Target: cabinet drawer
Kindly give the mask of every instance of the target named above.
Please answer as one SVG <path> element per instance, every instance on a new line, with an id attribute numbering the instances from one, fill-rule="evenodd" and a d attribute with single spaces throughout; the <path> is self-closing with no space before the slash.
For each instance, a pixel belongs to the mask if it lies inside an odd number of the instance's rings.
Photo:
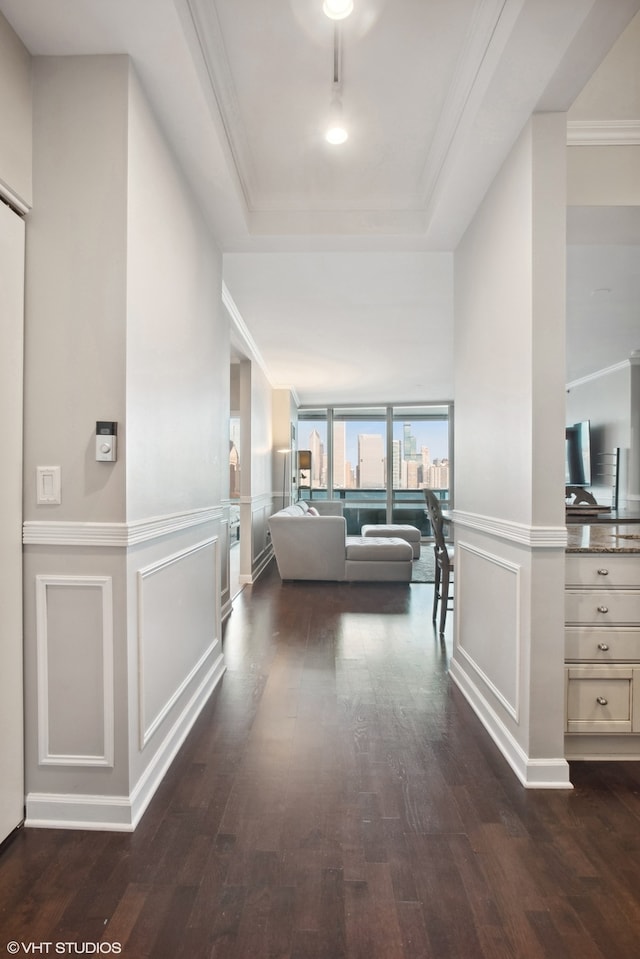
<path id="1" fill-rule="evenodd" d="M 583 554 L 567 554 L 565 565 L 565 581 L 568 586 L 591 586 L 599 588 L 621 587 L 625 586 L 634 587 L 640 586 L 640 553 L 631 555 L 611 554 L 603 553 Z"/>
<path id="2" fill-rule="evenodd" d="M 573 661 L 588 661 L 605 663 L 624 662 L 632 662 L 640 663 L 640 628 L 612 626 L 603 628 L 580 626 L 565 628 L 565 659 Z"/>
<path id="3" fill-rule="evenodd" d="M 633 670 L 629 668 L 583 667 L 568 667 L 567 672 L 566 711 L 567 715 L 566 732 L 609 733 L 632 732 L 632 704 Z"/>
<path id="4" fill-rule="evenodd" d="M 640 623 L 640 591 L 619 589 L 615 590 L 583 590 L 570 588 L 565 591 L 565 622 L 569 624 L 573 623 L 600 626 L 627 623 L 631 624 Z"/>

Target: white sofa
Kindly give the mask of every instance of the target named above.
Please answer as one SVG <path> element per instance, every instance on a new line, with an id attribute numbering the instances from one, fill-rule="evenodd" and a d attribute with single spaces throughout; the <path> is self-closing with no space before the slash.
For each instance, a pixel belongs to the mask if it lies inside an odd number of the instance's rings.
<path id="1" fill-rule="evenodd" d="M 300 501 L 273 514 L 268 521 L 271 538 L 279 573 L 283 580 L 323 580 L 332 581 L 411 582 L 413 551 L 410 544 L 400 538 L 347 536 L 341 501 L 321 501 L 311 504 Z M 313 513 L 314 508 L 319 515 Z"/>

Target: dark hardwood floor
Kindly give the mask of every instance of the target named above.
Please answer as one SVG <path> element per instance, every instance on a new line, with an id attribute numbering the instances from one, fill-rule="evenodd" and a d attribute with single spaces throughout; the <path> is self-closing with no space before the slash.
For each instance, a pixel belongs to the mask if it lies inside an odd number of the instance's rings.
<path id="1" fill-rule="evenodd" d="M 65 955 L 100 942 L 102 956 L 115 942 L 126 959 L 205 959 L 555 959 L 636 959 L 640 954 L 640 763 L 573 764 L 574 791 L 529 791 L 522 788 L 447 675 L 449 649 L 435 637 L 430 618 L 432 586 L 282 584 L 272 567 L 261 580 L 238 597 L 223 639 L 228 669 L 134 834 L 22 830 L 0 855 L 0 957 L 10 943 L 67 943 Z"/>

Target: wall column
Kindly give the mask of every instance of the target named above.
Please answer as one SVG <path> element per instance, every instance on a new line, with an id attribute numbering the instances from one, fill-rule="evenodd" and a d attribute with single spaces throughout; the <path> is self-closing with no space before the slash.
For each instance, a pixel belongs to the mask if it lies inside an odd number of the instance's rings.
<path id="1" fill-rule="evenodd" d="M 563 739 L 564 691 L 563 644 L 565 522 L 564 517 L 564 330 L 566 234 L 566 124 L 563 114 L 533 115 L 491 187 L 455 254 L 455 341 L 456 461 L 454 526 L 456 555 L 455 641 L 450 673 L 525 786 L 555 788 L 570 786 Z"/>

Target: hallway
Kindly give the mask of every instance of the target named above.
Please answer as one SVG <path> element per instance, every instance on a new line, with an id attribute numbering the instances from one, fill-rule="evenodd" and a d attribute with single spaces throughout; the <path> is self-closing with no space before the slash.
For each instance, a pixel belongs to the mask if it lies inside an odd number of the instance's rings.
<path id="1" fill-rule="evenodd" d="M 640 942 L 640 773 L 637 763 L 573 764 L 574 791 L 528 791 L 522 788 L 447 675 L 449 647 L 434 636 L 430 620 L 432 586 L 281 584 L 273 563 L 259 582 L 238 595 L 223 641 L 228 668 L 134 834 L 23 830 L 0 854 L 0 952 L 10 943 L 70 943 L 113 944 L 124 958 L 250 959 L 566 959 L 636 959 Z"/>

